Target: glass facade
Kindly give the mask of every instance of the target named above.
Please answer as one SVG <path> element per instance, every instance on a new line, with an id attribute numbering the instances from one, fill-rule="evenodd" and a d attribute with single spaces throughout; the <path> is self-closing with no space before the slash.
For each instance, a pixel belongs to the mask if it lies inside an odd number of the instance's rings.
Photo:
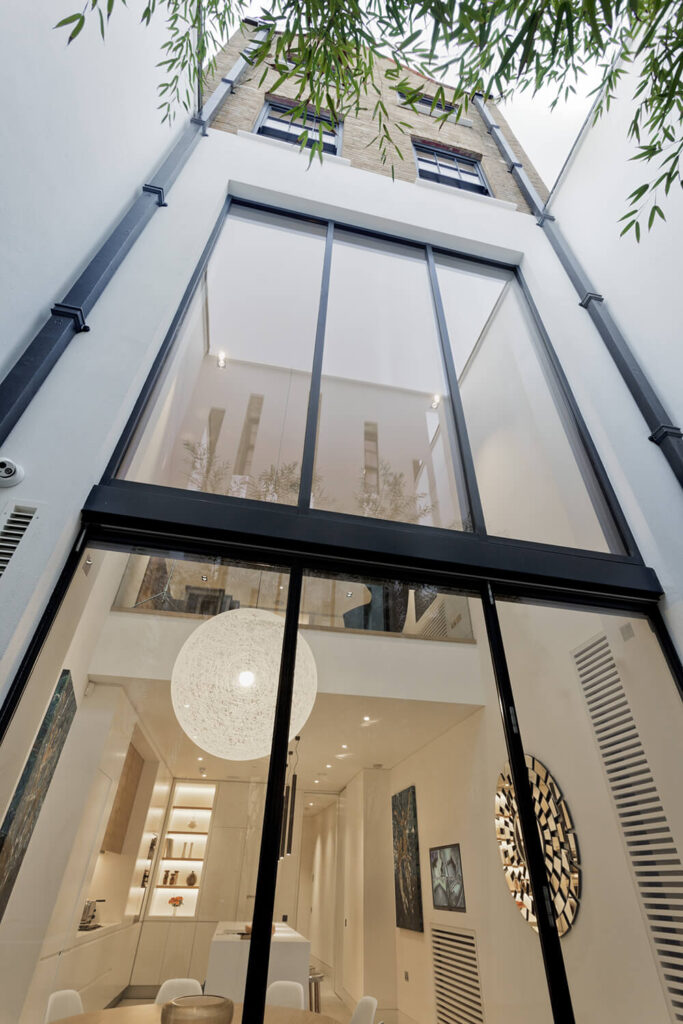
<path id="1" fill-rule="evenodd" d="M 88 501 L 85 547 L 22 676 L 1 750 L 0 978 L 6 1019 L 22 1024 L 43 1021 L 51 992 L 76 988 L 86 1010 L 153 998 L 168 978 L 189 978 L 246 1006 L 244 1019 L 262 1024 L 268 984 L 296 980 L 305 1003 L 320 981 L 326 1009 L 344 1024 L 362 994 L 378 998 L 378 1019 L 536 1024 L 581 1020 L 642 1024 L 677 1014 L 681 981 L 681 829 L 677 752 L 682 710 L 672 674 L 676 668 L 620 574 L 641 564 L 624 557 L 623 533 L 542 329 L 513 270 L 233 202 L 144 403 L 122 440 L 117 481 L 103 480 L 104 506 Z M 554 559 L 565 575 L 542 580 L 542 558 Z"/>
<path id="2" fill-rule="evenodd" d="M 437 253 L 432 277 L 426 249 L 336 228 L 326 242 L 325 226 L 233 203 L 148 407 L 118 473 L 127 479 L 223 495 L 450 530 L 486 532 L 495 536 L 601 552 L 624 553 L 624 543 L 542 336 L 513 272 Z M 310 486 L 302 483 L 302 464 L 313 459 Z M 481 506 L 481 522 L 475 523 L 474 498 Z"/>
<path id="3" fill-rule="evenodd" d="M 285 504 L 297 503 L 310 376 L 317 320 L 325 234 L 321 227 L 244 208 L 235 208 L 227 219 L 208 266 L 184 320 L 177 346 L 155 393 L 154 411 L 137 434 L 124 471 L 126 478 L 197 491 Z"/>
<path id="4" fill-rule="evenodd" d="M 151 997 L 171 976 L 197 979 L 209 992 L 248 1001 L 257 1020 L 267 981 L 297 979 L 307 1000 L 309 971 L 322 975 L 325 1004 L 343 1021 L 351 1017 L 348 1002 L 367 992 L 419 1024 L 463 1013 L 493 1021 L 542 1024 L 563 1019 L 545 975 L 535 893 L 511 763 L 515 752 L 499 709 L 512 699 L 529 777 L 529 789 L 575 1020 L 589 1019 L 598 1004 L 603 1020 L 633 1024 L 664 1017 L 676 993 L 682 819 L 675 766 L 683 710 L 664 657 L 646 620 L 636 613 L 492 598 L 479 584 L 456 590 L 430 581 L 305 570 L 300 591 L 287 566 L 153 548 L 96 547 L 85 550 L 3 744 L 3 800 L 10 806 L 3 823 L 0 935 L 4 1006 L 20 1024 L 41 1020 L 50 992 L 75 987 L 89 1010 L 126 994 L 135 1003 Z M 292 704 L 278 785 L 268 785 L 276 696 L 287 680 L 292 638 L 282 641 L 288 608 L 298 618 Z M 249 988 L 248 971 L 264 957 L 256 935 L 265 915 L 271 967 Z M 263 888 L 270 863 L 275 886 L 271 904 Z M 496 608 L 504 647 L 496 648 L 492 608 Z M 512 698 L 500 687 L 500 672 L 510 671 Z"/>
<path id="5" fill-rule="evenodd" d="M 422 251 L 336 230 L 332 254 L 312 502 L 315 507 L 362 516 L 463 530 L 463 520 L 453 468 L 458 454 L 452 449 L 447 387 L 441 357 L 426 262 Z"/>

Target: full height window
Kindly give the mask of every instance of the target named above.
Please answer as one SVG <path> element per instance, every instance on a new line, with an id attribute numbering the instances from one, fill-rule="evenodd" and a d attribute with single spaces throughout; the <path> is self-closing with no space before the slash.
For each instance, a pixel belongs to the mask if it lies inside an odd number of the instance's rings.
<path id="1" fill-rule="evenodd" d="M 260 135 L 296 145 L 300 144 L 303 133 L 307 133 L 305 145 L 310 148 L 322 135 L 323 151 L 327 153 L 338 154 L 341 147 L 341 129 L 339 125 L 335 127 L 327 118 L 308 111 L 305 116 L 292 117 L 288 115 L 295 105 L 282 101 L 268 100 L 264 106 L 255 127 L 255 132 Z"/>
<path id="2" fill-rule="evenodd" d="M 448 185 L 457 188 L 487 196 L 492 195 L 479 161 L 472 157 L 465 156 L 443 147 L 414 142 L 413 144 L 420 178 Z"/>

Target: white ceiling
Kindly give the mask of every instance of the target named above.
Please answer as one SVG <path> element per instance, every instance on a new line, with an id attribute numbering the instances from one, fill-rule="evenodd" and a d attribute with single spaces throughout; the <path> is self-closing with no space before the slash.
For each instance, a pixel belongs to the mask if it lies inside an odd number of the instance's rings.
<path id="1" fill-rule="evenodd" d="M 313 797 L 316 812 L 324 804 L 322 794 L 338 794 L 360 770 L 379 766 L 389 769 L 477 710 L 477 705 L 371 697 L 358 695 L 319 693 L 311 716 L 302 730 L 298 753 L 297 773 L 299 790 L 320 794 L 321 800 Z M 269 758 L 246 762 L 228 761 L 205 754 L 180 728 L 172 708 L 169 682 L 158 680 L 139 680 L 102 679 L 94 677 L 93 681 L 100 685 L 120 685 L 126 692 L 138 715 L 143 728 L 176 778 L 200 778 L 199 767 L 206 767 L 206 779 L 266 781 Z M 297 745 L 291 742 L 290 751 Z"/>

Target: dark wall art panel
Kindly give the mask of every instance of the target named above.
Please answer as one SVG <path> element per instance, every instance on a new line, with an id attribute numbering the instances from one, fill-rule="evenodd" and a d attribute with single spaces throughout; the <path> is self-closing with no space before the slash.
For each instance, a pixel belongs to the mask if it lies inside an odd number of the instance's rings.
<path id="1" fill-rule="evenodd" d="M 460 849 L 460 844 L 451 844 L 430 849 L 430 862 L 433 905 L 435 909 L 462 911 L 466 910 L 464 885 Z"/>
<path id="2" fill-rule="evenodd" d="M 392 796 L 392 817 L 396 918 L 396 927 L 420 932 L 424 932 L 419 855 L 419 850 L 415 786 L 411 786 Z"/>
<path id="3" fill-rule="evenodd" d="M 4 914 L 66 739 L 77 708 L 70 671 L 63 670 L 28 757 L 0 830 L 0 920 Z"/>

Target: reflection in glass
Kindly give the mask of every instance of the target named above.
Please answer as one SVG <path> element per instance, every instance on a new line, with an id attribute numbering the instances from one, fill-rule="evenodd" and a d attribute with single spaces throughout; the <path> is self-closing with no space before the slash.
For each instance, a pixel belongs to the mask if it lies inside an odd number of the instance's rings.
<path id="1" fill-rule="evenodd" d="M 502 877 L 491 813 L 496 779 L 507 755 L 479 597 L 466 593 L 384 578 L 313 575 L 305 575 L 302 606 L 309 621 L 305 634 L 318 664 L 319 683 L 315 706 L 296 743 L 291 743 L 289 780 L 297 776 L 297 799 L 304 802 L 296 928 L 310 940 L 313 965 L 335 979 L 338 992 L 377 994 L 382 1008 L 393 1007 L 409 1020 L 425 1021 L 425 1005 L 437 1007 L 436 1019 L 454 1020 L 453 1005 L 466 1006 L 473 1020 L 482 1019 L 481 1005 L 505 1007 L 504 1019 L 515 1024 L 548 1024 L 552 1021 L 538 939 L 516 910 Z M 445 643 L 440 631 L 415 632 L 430 611 L 460 609 L 468 624 L 469 642 Z M 346 614 L 371 606 L 371 629 L 341 628 Z M 432 945 L 439 945 L 444 956 L 431 957 Z M 338 628 L 323 628 L 333 615 Z M 405 870 L 395 871 L 395 854 Z"/>
<path id="2" fill-rule="evenodd" d="M 268 565 L 187 557 L 176 551 L 129 552 L 91 548 L 85 552 L 57 619 L 37 661 L 2 747 L 4 771 L 0 775 L 0 803 L 9 804 L 58 681 L 68 672 L 73 689 L 72 715 L 52 774 L 39 769 L 25 796 L 34 803 L 40 793 L 44 802 L 30 829 L 24 831 L 28 843 L 0 922 L 0 957 L 4 1020 L 27 1024 L 43 1021 L 50 992 L 73 987 L 82 993 L 87 1010 L 102 1009 L 129 985 L 143 986 L 152 997 L 168 977 L 208 978 L 212 939 L 220 922 L 237 922 L 240 929 L 252 919 L 269 758 L 227 760 L 207 752 L 201 732 L 192 738 L 180 727 L 171 698 L 171 679 L 178 656 L 198 628 L 207 628 L 220 615 L 232 616 L 236 605 L 269 607 L 257 614 L 283 621 L 289 578 L 287 571 Z M 276 913 L 294 919 L 297 898 L 293 880 L 283 868 Z M 12 836 L 2 846 L 2 867 L 14 859 Z M 272 730 L 273 704 L 260 719 L 261 732 Z M 241 1001 L 243 978 L 238 971 L 234 1000 Z M 271 661 L 279 674 L 279 655 L 270 645 Z M 212 710 L 216 720 L 223 713 L 217 701 Z M 211 991 L 222 990 L 214 977 Z M 302 808 L 295 815 L 299 830 Z"/>
<path id="3" fill-rule="evenodd" d="M 323 227 L 232 205 L 202 281 L 188 311 L 146 421 L 133 442 L 122 474 L 129 479 L 186 489 L 287 504 L 297 503 L 303 442 L 320 291 L 325 235 Z"/>
<path id="4" fill-rule="evenodd" d="M 424 251 L 339 231 L 335 231 L 327 314 L 315 470 L 318 492 L 313 495 L 313 506 L 361 516 L 454 529 L 466 528 L 455 481 L 454 452 L 446 389 Z"/>
<path id="5" fill-rule="evenodd" d="M 536 785 L 539 823 L 562 942 L 562 948 L 576 1019 L 589 1021 L 600 1005 L 602 1019 L 630 1024 L 668 1019 L 681 977 L 680 950 L 683 825 L 683 804 L 680 798 L 680 736 L 683 725 L 683 706 L 649 622 L 637 615 L 567 607 L 500 601 L 498 609 L 525 752 L 546 765 L 570 810 L 570 822 L 558 816 L 566 840 L 573 825 L 575 848 L 580 857 L 583 892 L 569 932 L 565 918 L 566 899 L 571 899 L 559 844 L 551 851 L 553 834 L 543 817 L 550 812 Z"/>
<path id="6" fill-rule="evenodd" d="M 484 268 L 446 256 L 436 257 L 438 279 L 488 533 L 493 535 L 599 551 L 624 551 L 575 428 L 563 411 L 564 406 L 532 318 L 511 272 Z"/>

